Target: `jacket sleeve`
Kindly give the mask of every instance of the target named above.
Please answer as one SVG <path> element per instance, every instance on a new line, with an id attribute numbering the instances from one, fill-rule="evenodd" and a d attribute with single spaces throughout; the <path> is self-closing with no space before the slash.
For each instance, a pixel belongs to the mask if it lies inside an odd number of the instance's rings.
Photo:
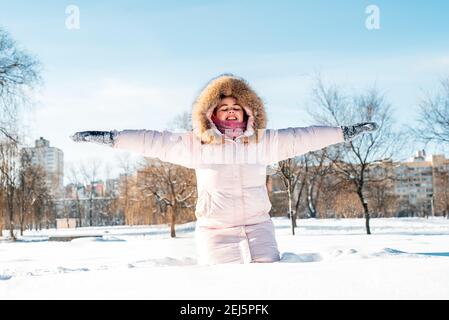
<path id="1" fill-rule="evenodd" d="M 187 167 L 192 168 L 192 158 L 190 144 L 191 144 L 192 134 L 191 132 L 179 133 L 173 133 L 168 131 L 140 130 L 125 130 L 119 131 L 114 141 L 113 148 L 125 150 L 140 154 L 146 157 L 157 158 L 163 161 Z"/>
<path id="2" fill-rule="evenodd" d="M 268 164 L 271 164 L 310 152 L 322 149 L 327 146 L 339 143 L 344 142 L 343 132 L 341 127 L 320 126 L 312 126 L 308 127 L 292 127 L 276 130 L 267 130 L 265 138 L 267 143 L 266 155 L 267 153 Z"/>

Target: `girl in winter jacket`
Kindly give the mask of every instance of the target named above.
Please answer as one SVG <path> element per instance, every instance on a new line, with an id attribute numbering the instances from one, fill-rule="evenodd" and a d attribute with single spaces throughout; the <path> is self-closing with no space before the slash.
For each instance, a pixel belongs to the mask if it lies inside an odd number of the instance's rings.
<path id="1" fill-rule="evenodd" d="M 75 141 L 94 142 L 139 153 L 145 156 L 195 169 L 197 178 L 198 197 L 195 214 L 197 218 L 195 236 L 199 264 L 267 262 L 280 261 L 273 224 L 269 215 L 271 207 L 266 187 L 266 166 L 334 144 L 350 140 L 361 133 L 376 130 L 376 123 L 364 123 L 343 127 L 316 126 L 275 130 L 266 128 L 267 119 L 263 102 L 244 79 L 226 73 L 210 81 L 193 104 L 192 115 L 193 131 L 184 133 L 160 132 L 152 130 L 92 131 L 77 132 L 71 138 Z"/>

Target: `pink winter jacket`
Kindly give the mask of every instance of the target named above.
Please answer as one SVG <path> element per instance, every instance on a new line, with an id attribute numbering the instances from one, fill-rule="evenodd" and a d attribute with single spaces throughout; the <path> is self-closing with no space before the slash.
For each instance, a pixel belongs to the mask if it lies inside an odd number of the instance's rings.
<path id="1" fill-rule="evenodd" d="M 206 227 L 219 228 L 257 224 L 270 219 L 269 213 L 271 206 L 266 187 L 266 167 L 279 161 L 294 157 L 344 141 L 341 127 L 311 126 L 312 127 L 289 128 L 277 130 L 267 129 L 258 130 L 259 143 L 243 143 L 245 136 L 238 137 L 234 140 L 223 137 L 223 143 L 217 144 L 212 143 L 204 144 L 193 132 L 173 133 L 166 131 L 161 132 L 150 130 L 126 130 L 119 132 L 113 148 L 124 149 L 149 157 L 195 169 L 197 178 L 198 198 L 196 209 L 197 225 Z"/>
<path id="2" fill-rule="evenodd" d="M 195 169 L 197 178 L 198 198 L 196 207 L 197 227 L 222 228 L 257 224 L 269 220 L 270 203 L 266 187 L 266 166 L 277 162 L 344 141 L 341 127 L 331 127 L 317 126 L 302 128 L 289 128 L 277 130 L 266 129 L 267 117 L 263 101 L 244 79 L 229 74 L 225 74 L 211 80 L 200 93 L 193 105 L 192 112 L 192 131 L 183 133 L 160 132 L 151 130 L 126 130 L 119 132 L 114 144 L 115 148 L 130 150 L 145 156 L 154 158 Z M 222 97 L 233 96 L 244 110 L 247 118 L 247 127 L 241 136 L 233 140 L 222 135 L 211 119 L 214 110 L 219 104 Z"/>

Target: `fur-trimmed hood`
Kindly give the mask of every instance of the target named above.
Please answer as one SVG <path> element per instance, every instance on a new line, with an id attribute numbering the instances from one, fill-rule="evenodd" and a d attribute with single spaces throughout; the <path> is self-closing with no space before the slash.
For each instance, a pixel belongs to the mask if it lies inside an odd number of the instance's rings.
<path id="1" fill-rule="evenodd" d="M 245 111 L 248 118 L 247 127 L 242 137 L 245 143 L 252 141 L 258 142 L 260 138 L 258 130 L 266 128 L 267 118 L 263 102 L 261 99 L 244 79 L 230 74 L 223 74 L 209 81 L 203 89 L 193 104 L 192 113 L 192 125 L 194 133 L 200 139 L 202 143 L 224 143 L 224 136 L 216 127 L 211 118 L 213 111 L 218 105 L 222 96 L 234 96 Z"/>

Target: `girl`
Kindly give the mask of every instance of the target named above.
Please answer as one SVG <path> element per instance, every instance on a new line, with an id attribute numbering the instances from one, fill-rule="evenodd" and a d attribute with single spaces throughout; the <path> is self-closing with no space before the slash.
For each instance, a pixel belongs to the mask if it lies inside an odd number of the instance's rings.
<path id="1" fill-rule="evenodd" d="M 271 262 L 280 261 L 273 224 L 269 215 L 271 207 L 266 187 L 266 166 L 290 158 L 334 144 L 350 140 L 361 133 L 374 131 L 377 127 L 375 123 L 364 123 L 343 127 L 316 126 L 275 130 L 266 129 L 267 119 L 263 102 L 244 79 L 226 73 L 210 81 L 193 104 L 192 115 L 193 131 L 184 133 L 160 132 L 152 130 L 92 131 L 77 132 L 71 137 L 74 141 L 99 143 L 139 153 L 147 157 L 155 157 L 165 161 L 195 169 L 197 178 L 198 197 L 195 214 L 197 218 L 195 235 L 199 264 L 232 263 Z"/>

